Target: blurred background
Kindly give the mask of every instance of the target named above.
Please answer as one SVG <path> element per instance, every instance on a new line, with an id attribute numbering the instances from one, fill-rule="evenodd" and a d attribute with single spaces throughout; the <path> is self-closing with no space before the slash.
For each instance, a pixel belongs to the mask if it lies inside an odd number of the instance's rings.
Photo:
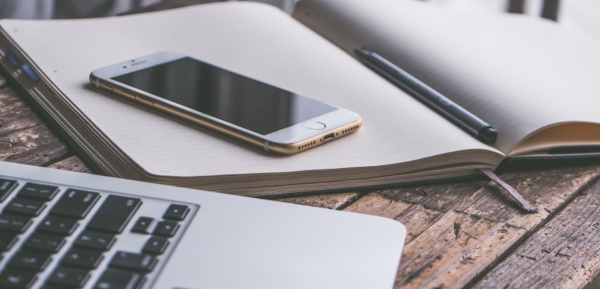
<path id="1" fill-rule="evenodd" d="M 531 17 L 537 17 L 554 21 L 561 25 L 576 29 L 593 35 L 600 41 L 600 0 L 404 0 L 408 1 L 420 1 L 454 10 L 472 13 L 503 13 L 520 14 Z M 211 2 L 220 2 L 216 0 L 0 0 L 0 18 L 41 19 L 87 18 L 139 13 Z M 265 3 L 276 6 L 288 13 L 292 12 L 296 0 L 246 0 Z"/>

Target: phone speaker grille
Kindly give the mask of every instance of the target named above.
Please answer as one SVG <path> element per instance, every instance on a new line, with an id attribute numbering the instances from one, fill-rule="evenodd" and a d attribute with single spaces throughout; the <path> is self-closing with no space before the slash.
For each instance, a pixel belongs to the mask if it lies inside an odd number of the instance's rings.
<path id="1" fill-rule="evenodd" d="M 313 141 L 311 142 L 310 142 L 298 147 L 298 150 L 301 150 L 310 146 L 314 145 L 316 142 L 317 141 Z"/>
<path id="2" fill-rule="evenodd" d="M 348 132 L 350 132 L 357 129 L 358 127 L 359 126 L 355 126 L 351 127 L 342 131 L 342 134 L 344 134 Z"/>

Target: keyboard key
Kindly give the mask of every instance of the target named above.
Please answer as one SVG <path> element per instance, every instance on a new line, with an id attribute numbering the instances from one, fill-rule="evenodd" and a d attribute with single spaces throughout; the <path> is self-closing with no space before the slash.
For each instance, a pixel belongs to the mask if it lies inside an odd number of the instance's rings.
<path id="1" fill-rule="evenodd" d="M 22 271 L 20 270 L 7 269 L 0 273 L 0 288 L 30 289 L 33 284 L 37 280 L 35 272 Z"/>
<path id="2" fill-rule="evenodd" d="M 102 274 L 93 288 L 96 289 L 135 289 L 139 288 L 143 281 L 143 275 L 136 273 L 126 272 L 109 269 Z"/>
<path id="3" fill-rule="evenodd" d="M 110 194 L 88 224 L 87 229 L 94 230 L 103 231 L 118 234 L 122 232 L 141 204 L 141 200 L 137 198 L 133 198 L 111 195 Z"/>
<path id="4" fill-rule="evenodd" d="M 26 215 L 31 216 L 38 216 L 46 207 L 45 202 L 37 200 L 33 200 L 21 198 L 14 198 L 11 202 L 6 205 L 4 212 Z"/>
<path id="5" fill-rule="evenodd" d="M 14 244 L 18 241 L 18 238 L 16 233 L 2 232 L 0 232 L 0 252 L 2 252 L 10 250 Z"/>
<path id="6" fill-rule="evenodd" d="M 33 183 L 26 183 L 24 187 L 19 191 L 18 195 L 19 197 L 32 198 L 48 201 L 52 200 L 59 190 L 58 186 L 51 186 Z"/>
<path id="7" fill-rule="evenodd" d="M 131 231 L 133 232 L 145 234 L 151 234 L 156 226 L 158 222 L 154 219 L 149 217 L 140 217 L 136 223 L 134 225 Z"/>
<path id="8" fill-rule="evenodd" d="M 17 186 L 17 182 L 13 180 L 0 179 L 0 203 L 1 203 L 8 198 L 8 197 L 16 187 Z"/>
<path id="9" fill-rule="evenodd" d="M 143 248 L 142 252 L 155 255 L 159 255 L 163 253 L 166 249 L 168 247 L 169 243 L 168 239 L 164 238 L 156 237 L 151 237 L 146 243 Z"/>
<path id="10" fill-rule="evenodd" d="M 29 218 L 20 216 L 9 215 L 5 214 L 0 214 L 0 231 L 4 232 L 8 231 L 21 233 L 25 231 L 30 226 L 32 222 Z"/>
<path id="11" fill-rule="evenodd" d="M 61 265 L 86 268 L 89 269 L 95 269 L 100 263 L 103 259 L 102 251 L 80 249 L 82 248 L 71 248 L 64 256 L 61 261 Z"/>
<path id="12" fill-rule="evenodd" d="M 65 235 L 69 236 L 74 232 L 79 225 L 77 221 L 78 220 L 66 218 L 54 216 L 47 216 L 40 224 L 37 228 L 38 231 L 56 234 Z"/>
<path id="13" fill-rule="evenodd" d="M 152 271 L 158 261 L 154 256 L 146 254 L 131 253 L 122 251 L 118 251 L 113 257 L 108 266 L 114 268 L 118 268 L 122 269 L 135 271 L 148 272 Z"/>
<path id="14" fill-rule="evenodd" d="M 92 249 L 98 250 L 105 251 L 109 250 L 115 242 L 117 238 L 114 238 L 114 235 L 103 233 L 88 231 L 83 231 L 77 238 L 74 244 L 74 246 Z"/>
<path id="15" fill-rule="evenodd" d="M 34 233 L 26 240 L 23 246 L 28 249 L 35 250 L 43 251 L 47 252 L 54 253 L 58 252 L 65 243 L 66 242 L 62 236 L 51 235 L 38 233 Z"/>
<path id="16" fill-rule="evenodd" d="M 80 219 L 83 219 L 89 212 L 93 207 L 100 197 L 99 193 L 83 191 L 80 190 L 68 189 L 62 196 L 50 211 L 50 214 L 58 215 Z"/>
<path id="17" fill-rule="evenodd" d="M 174 236 L 180 226 L 177 222 L 173 221 L 163 221 L 159 222 L 155 229 L 153 233 L 155 235 L 170 237 Z"/>
<path id="18" fill-rule="evenodd" d="M 12 258 L 8 264 L 9 267 L 14 268 L 33 271 L 43 271 L 52 259 L 50 253 L 34 251 L 26 250 L 21 250 L 16 253 Z"/>
<path id="19" fill-rule="evenodd" d="M 166 211 L 163 216 L 163 219 L 167 219 L 179 221 L 184 220 L 186 216 L 190 210 L 188 206 L 182 205 L 171 204 Z"/>
<path id="20" fill-rule="evenodd" d="M 51 273 L 49 277 L 46 282 L 52 285 L 56 285 L 62 287 L 75 288 L 79 288 L 83 287 L 90 277 L 89 271 L 81 269 L 70 268 L 64 267 L 59 267 Z"/>

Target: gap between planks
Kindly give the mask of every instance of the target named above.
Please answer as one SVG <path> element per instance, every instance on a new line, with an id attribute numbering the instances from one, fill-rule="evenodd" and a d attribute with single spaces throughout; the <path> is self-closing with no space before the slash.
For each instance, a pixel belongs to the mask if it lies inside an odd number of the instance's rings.
<path id="1" fill-rule="evenodd" d="M 0 160 L 5 161 L 41 166 L 48 166 L 69 156 L 67 146 L 54 135 L 54 134 L 18 96 L 10 87 L 0 88 Z"/>
<path id="2" fill-rule="evenodd" d="M 600 271 L 600 248 L 598 244 L 600 240 L 600 181 L 596 180 L 590 187 L 585 189 L 570 202 L 564 209 L 560 211 L 514 251 L 500 264 L 494 268 L 480 281 L 472 287 L 477 288 L 581 288 L 594 279 Z M 592 283 L 586 288 L 598 288 Z"/>
<path id="3" fill-rule="evenodd" d="M 528 199 L 540 208 L 541 212 L 537 214 L 523 214 L 515 203 L 495 185 L 489 183 L 482 187 L 483 182 L 460 183 L 381 191 L 370 193 L 348 206 L 345 210 L 387 217 L 404 223 L 408 231 L 406 244 L 396 280 L 395 288 L 461 288 L 470 284 L 488 270 L 527 238 L 557 210 L 573 199 L 583 187 L 599 175 L 600 171 L 594 167 L 573 167 L 559 169 L 513 172 L 503 174 L 502 178 L 515 187 Z"/>

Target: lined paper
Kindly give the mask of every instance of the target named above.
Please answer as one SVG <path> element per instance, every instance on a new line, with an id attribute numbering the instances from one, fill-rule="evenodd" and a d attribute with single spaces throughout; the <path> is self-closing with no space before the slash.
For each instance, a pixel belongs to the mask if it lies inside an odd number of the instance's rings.
<path id="1" fill-rule="evenodd" d="M 484 15 L 452 11 L 422 2 L 406 0 L 302 0 L 297 5 L 293 16 L 350 54 L 355 47 L 364 47 L 380 54 L 489 123 L 500 133 L 495 147 L 507 154 L 518 148 L 520 142 L 544 129 L 550 129 L 562 124 L 593 124 L 575 138 L 573 134 L 561 136 L 557 133 L 547 134 L 554 135 L 554 139 L 536 142 L 538 148 L 567 145 L 600 145 L 600 81 L 600 42 L 544 19 L 510 14 Z"/>
<path id="2" fill-rule="evenodd" d="M 497 150 L 479 142 L 375 74 L 331 43 L 277 9 L 261 4 L 240 2 L 211 4 L 148 14 L 100 19 L 37 21 L 1 20 L 0 25 L 30 58 L 35 60 L 35 66 L 67 97 L 117 146 L 148 173 L 159 176 L 185 177 L 308 171 L 382 166 L 464 151 L 500 154 Z M 315 99 L 354 111 L 363 117 L 364 125 L 358 132 L 320 147 L 290 157 L 274 157 L 259 153 L 155 113 L 128 104 L 90 87 L 88 77 L 92 70 L 160 51 L 179 52 Z"/>

